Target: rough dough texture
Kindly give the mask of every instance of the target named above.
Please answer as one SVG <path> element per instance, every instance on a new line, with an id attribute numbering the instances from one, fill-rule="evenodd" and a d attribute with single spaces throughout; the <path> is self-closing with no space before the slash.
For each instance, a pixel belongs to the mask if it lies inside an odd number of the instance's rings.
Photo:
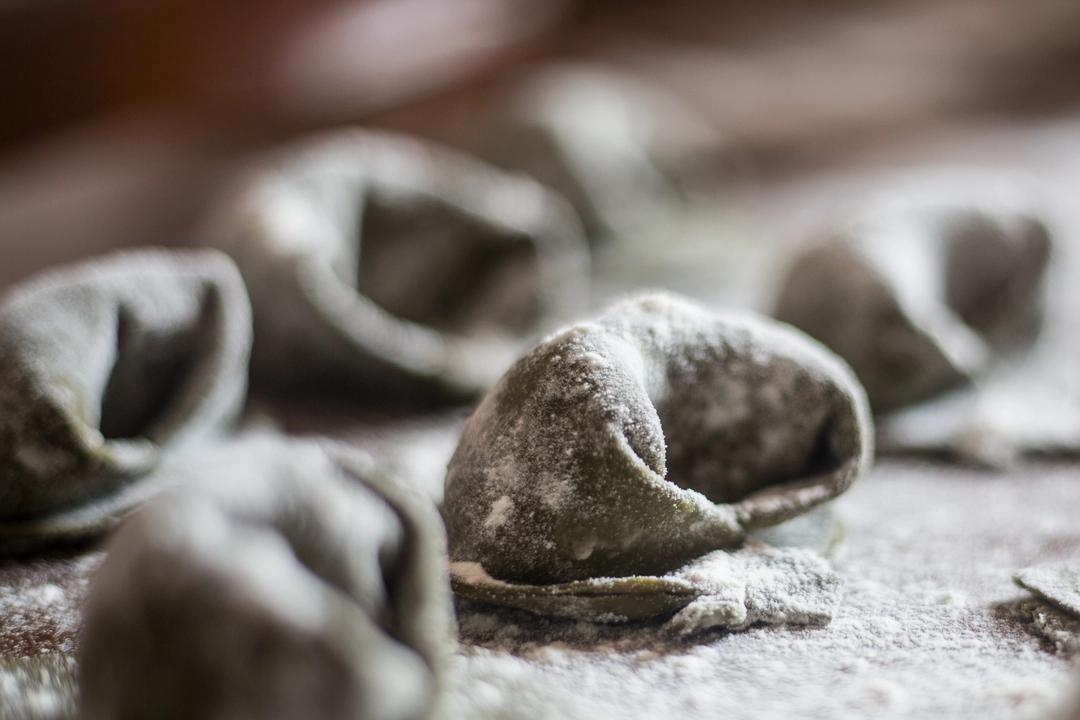
<path id="1" fill-rule="evenodd" d="M 107 558 L 92 582 L 79 657 L 82 718 L 284 718 L 399 719 L 427 717 L 435 703 L 443 662 L 453 648 L 453 620 L 439 520 L 433 506 L 377 472 L 362 453 L 335 446 L 265 437 L 248 437 L 189 466 L 189 482 L 134 514 L 110 542 Z"/>
<path id="2" fill-rule="evenodd" d="M 587 299 L 588 257 L 580 225 L 567 203 L 532 180 L 505 172 L 449 150 L 397 135 L 355 130 L 312 140 L 254 174 L 208 225 L 205 241 L 225 250 L 236 259 L 252 297 L 256 330 L 251 373 L 254 384 L 293 391 L 301 384 L 342 392 L 346 387 L 397 402 L 433 396 L 472 397 L 489 388 L 516 356 L 526 338 L 548 323 L 555 324 L 581 311 Z"/>
<path id="3" fill-rule="evenodd" d="M 1042 283 L 1050 252 L 1050 230 L 1032 209 L 938 201 L 933 204 L 901 203 L 875 210 L 796 256 L 789 270 L 774 315 L 802 329 L 847 360 L 863 384 L 875 412 L 886 412 L 925 400 L 980 376 L 998 355 L 1031 345 L 1037 335 L 1043 311 Z"/>
<path id="4" fill-rule="evenodd" d="M 1036 630 L 1051 643 L 1058 654 L 1065 657 L 1070 657 L 1080 654 L 1080 619 L 1061 610 L 1056 606 L 1038 598 L 1029 598 L 1016 604 L 1014 614 L 1031 623 Z"/>
<path id="5" fill-rule="evenodd" d="M 485 398 L 467 423 L 447 473 L 445 507 L 452 562 L 478 564 L 491 579 L 507 583 L 536 586 L 615 578 L 630 579 L 667 574 L 714 550 L 740 546 L 749 530 L 783 522 L 841 494 L 869 465 L 872 453 L 872 427 L 864 394 L 842 362 L 799 332 L 754 316 L 723 316 L 672 295 L 651 294 L 622 302 L 593 322 L 581 323 L 549 338 L 515 364 Z"/>
<path id="6" fill-rule="evenodd" d="M 240 411 L 247 388 L 247 370 L 251 341 L 250 305 L 241 279 L 231 260 L 216 251 L 145 251 L 112 255 L 86 263 L 52 270 L 10 290 L 0 303 L 0 545 L 16 545 L 35 537 L 81 534 L 109 524 L 114 516 L 147 497 L 145 481 L 168 454 L 182 452 L 228 430 Z"/>

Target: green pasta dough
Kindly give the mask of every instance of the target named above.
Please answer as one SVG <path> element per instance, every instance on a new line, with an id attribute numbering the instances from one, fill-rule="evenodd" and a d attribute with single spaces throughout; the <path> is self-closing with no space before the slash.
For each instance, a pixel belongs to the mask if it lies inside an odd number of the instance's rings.
<path id="1" fill-rule="evenodd" d="M 250 308 L 242 280 L 230 259 L 215 251 L 144 251 L 119 254 L 47 272 L 11 290 L 0 303 L 0 546 L 11 546 L 41 538 L 84 534 L 108 525 L 121 513 L 153 494 L 159 465 L 170 456 L 227 433 L 239 413 L 246 393 L 251 334 Z"/>
<path id="2" fill-rule="evenodd" d="M 502 373 L 534 332 L 580 311 L 586 301 L 589 261 L 580 225 L 566 201 L 521 175 L 510 174 L 451 150 L 394 134 L 352 130 L 309 141 L 256 172 L 223 207 L 206 231 L 206 241 L 235 257 L 252 297 L 255 325 L 252 383 L 273 390 L 359 390 L 367 400 L 405 401 L 472 398 L 486 390 Z"/>
<path id="3" fill-rule="evenodd" d="M 79 655 L 82 718 L 295 718 L 413 720 L 430 716 L 439 702 L 444 666 L 454 646 L 454 625 L 441 527 L 435 507 L 376 468 L 364 454 L 336 445 L 252 436 L 190 463 L 183 486 L 139 510 L 111 539 L 106 559 L 91 583 Z"/>
<path id="4" fill-rule="evenodd" d="M 608 67 L 576 63 L 541 65 L 518 82 L 495 113 L 477 151 L 497 165 L 524 172 L 562 193 L 575 207 L 592 242 L 622 238 L 663 217 L 668 222 L 686 209 L 686 201 L 696 193 L 707 193 L 731 161 L 732 149 L 708 122 L 678 97 L 636 75 L 621 73 Z"/>
<path id="5" fill-rule="evenodd" d="M 1031 209 L 944 200 L 927 204 L 901 202 L 871 211 L 850 226 L 803 250 L 791 263 L 774 316 L 803 330 L 846 359 L 864 385 L 875 412 L 887 412 L 929 399 L 982 375 L 997 357 L 1031 345 L 1039 330 L 1044 306 L 1042 287 L 1050 250 L 1050 231 L 1042 219 Z"/>
<path id="6" fill-rule="evenodd" d="M 842 361 L 797 331 L 755 316 L 720 315 L 680 298 L 655 293 L 620 303 L 595 321 L 582 323 L 549 338 L 517 362 L 486 396 L 467 425 L 447 473 L 445 511 L 457 591 L 497 602 L 495 595 L 534 597 L 514 604 L 544 611 L 554 605 L 592 604 L 594 618 L 605 614 L 591 597 L 625 595 L 609 613 L 619 618 L 655 614 L 641 603 L 671 611 L 703 594 L 701 583 L 668 575 L 716 550 L 741 546 L 749 530 L 779 524 L 839 495 L 867 468 L 872 456 L 871 424 L 863 392 Z M 814 576 L 822 565 L 795 563 Z"/>

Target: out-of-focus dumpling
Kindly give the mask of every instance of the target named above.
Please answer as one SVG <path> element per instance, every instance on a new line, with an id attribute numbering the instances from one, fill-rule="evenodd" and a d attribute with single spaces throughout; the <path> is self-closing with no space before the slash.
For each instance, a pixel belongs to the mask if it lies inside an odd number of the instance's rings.
<path id="1" fill-rule="evenodd" d="M 987 202 L 891 203 L 802 251 L 791 264 L 774 315 L 808 333 L 847 360 L 864 386 L 875 412 L 887 412 L 929 399 L 983 374 L 995 357 L 1030 345 L 1038 334 L 1044 305 L 1043 280 L 1050 252 L 1050 234 L 1046 223 L 1033 211 Z"/>
<path id="2" fill-rule="evenodd" d="M 585 65 L 557 65 L 541 68 L 521 80 L 495 113 L 479 151 L 496 164 L 527 173 L 566 196 L 582 218 L 591 240 L 631 232 L 654 216 L 676 210 L 688 195 L 711 189 L 726 164 L 731 149 L 720 138 L 717 132 L 682 100 L 640 78 L 611 69 Z"/>
<path id="3" fill-rule="evenodd" d="M 529 179 L 507 173 L 448 149 L 393 134 L 353 130 L 322 137 L 294 149 L 254 174 L 207 227 L 206 240 L 235 257 L 252 297 L 256 330 L 252 364 L 253 383 L 290 389 L 303 385 L 362 390 L 367 398 L 391 398 L 398 402 L 433 396 L 463 398 L 481 394 L 501 375 L 533 332 L 581 310 L 588 294 L 588 255 L 579 222 L 565 201 Z"/>
<path id="4" fill-rule="evenodd" d="M 434 506 L 385 477 L 361 454 L 342 447 L 268 437 L 247 438 L 190 464 L 184 485 L 142 508 L 111 538 L 106 559 L 91 583 L 79 656 L 82 718 L 250 718 L 403 720 L 428 717 L 437 701 L 443 664 L 454 645 L 454 628 L 441 524 Z"/>
<path id="5" fill-rule="evenodd" d="M 226 433 L 241 409 L 246 392 L 251 335 L 250 303 L 234 263 L 219 252 L 149 250 L 123 253 L 52 270 L 11 289 L 0 302 L 0 545 L 18 544 L 40 538 L 83 534 L 110 524 L 116 516 L 155 492 L 154 471 L 164 459 Z"/>

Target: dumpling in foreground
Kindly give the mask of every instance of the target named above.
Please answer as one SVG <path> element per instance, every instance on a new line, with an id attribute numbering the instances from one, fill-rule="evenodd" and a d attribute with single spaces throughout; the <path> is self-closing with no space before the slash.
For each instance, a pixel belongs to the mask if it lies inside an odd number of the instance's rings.
<path id="1" fill-rule="evenodd" d="M 453 619 L 441 526 L 435 508 L 374 468 L 364 454 L 338 446 L 254 436 L 192 462 L 182 487 L 139 510 L 112 538 L 105 561 L 91 584 L 80 648 L 81 718 L 282 718 L 416 720 L 429 716 L 438 701 L 444 663 L 453 647 Z"/>
<path id="2" fill-rule="evenodd" d="M 678 297 L 654 293 L 620 303 L 594 321 L 578 324 L 546 340 L 515 364 L 484 399 L 468 423 L 447 472 L 445 508 L 455 589 L 459 594 L 554 614 L 613 619 L 648 616 L 683 607 L 707 591 L 692 579 L 667 577 L 715 550 L 740 547 L 751 529 L 779 524 L 837 496 L 868 468 L 872 454 L 872 430 L 865 395 L 843 362 L 799 332 L 763 318 L 718 314 Z M 811 582 L 834 586 L 821 562 L 797 560 Z M 731 556 L 718 565 L 739 566 L 745 556 Z"/>

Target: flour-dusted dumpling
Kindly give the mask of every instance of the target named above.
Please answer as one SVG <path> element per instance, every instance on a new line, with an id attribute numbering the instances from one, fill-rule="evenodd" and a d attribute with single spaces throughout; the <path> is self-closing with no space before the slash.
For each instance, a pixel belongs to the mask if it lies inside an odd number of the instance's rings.
<path id="1" fill-rule="evenodd" d="M 436 703 L 443 665 L 453 648 L 454 628 L 441 523 L 433 505 L 385 476 L 356 450 L 267 436 L 244 439 L 191 465 L 183 487 L 156 500 L 131 517 L 109 542 L 107 557 L 91 584 L 80 648 L 81 717 L 85 720 L 146 717 L 192 720 L 203 718 L 398 720 L 428 717 Z"/>
<path id="2" fill-rule="evenodd" d="M 147 480 L 164 456 L 227 432 L 241 409 L 246 390 L 251 336 L 250 308 L 243 283 L 233 263 L 219 252 L 150 250 L 117 254 L 85 263 L 52 270 L 11 289 L 0 302 L 0 545 L 31 538 L 78 534 L 98 528 L 152 492 Z"/>
<path id="3" fill-rule="evenodd" d="M 331 135 L 303 145 L 254 176 L 207 229 L 207 241 L 224 249 L 236 259 L 252 296 L 256 329 L 252 368 L 254 382 L 293 390 L 298 384 L 361 388 L 368 394 L 402 399 L 434 393 L 459 397 L 477 395 L 490 386 L 520 351 L 523 340 L 545 324 L 580 311 L 587 296 L 588 258 L 580 226 L 566 202 L 536 183 L 440 147 L 396 135 L 355 130 Z"/>
<path id="4" fill-rule="evenodd" d="M 582 65 L 553 65 L 539 69 L 515 84 L 513 93 L 498 110 L 480 151 L 498 165 L 526 172 L 567 196 L 582 217 L 591 240 L 623 234 L 648 221 L 650 216 L 676 209 L 691 191 L 709 185 L 729 150 L 713 127 L 678 98 L 644 80 L 611 69 Z"/>
<path id="5" fill-rule="evenodd" d="M 874 410 L 885 412 L 923 401 L 980 375 L 996 355 L 1029 345 L 1038 333 L 1043 307 L 1042 284 L 1051 246 L 1048 228 L 1034 211 L 1006 204 L 936 201 L 932 203 L 900 203 L 872 211 L 846 229 L 803 251 L 791 265 L 774 315 L 808 333 L 847 360 L 865 387 Z"/>
<path id="6" fill-rule="evenodd" d="M 650 294 L 618 304 L 594 322 L 585 322 L 549 338 L 516 363 L 484 399 L 468 422 L 447 473 L 445 511 L 457 591 L 496 602 L 492 587 L 525 597 L 524 606 L 550 611 L 550 594 L 565 596 L 562 605 L 580 604 L 585 596 L 634 595 L 610 615 L 623 618 L 666 611 L 688 603 L 705 591 L 686 578 L 680 595 L 663 576 L 715 550 L 740 546 L 748 531 L 788 520 L 842 493 L 868 466 L 872 453 L 872 432 L 864 394 L 842 361 L 797 331 L 759 317 L 721 315 L 670 294 Z M 825 566 L 811 564 L 805 574 L 811 584 L 821 577 Z M 624 579 L 598 588 L 596 578 Z M 482 589 L 476 579 L 491 579 Z"/>

